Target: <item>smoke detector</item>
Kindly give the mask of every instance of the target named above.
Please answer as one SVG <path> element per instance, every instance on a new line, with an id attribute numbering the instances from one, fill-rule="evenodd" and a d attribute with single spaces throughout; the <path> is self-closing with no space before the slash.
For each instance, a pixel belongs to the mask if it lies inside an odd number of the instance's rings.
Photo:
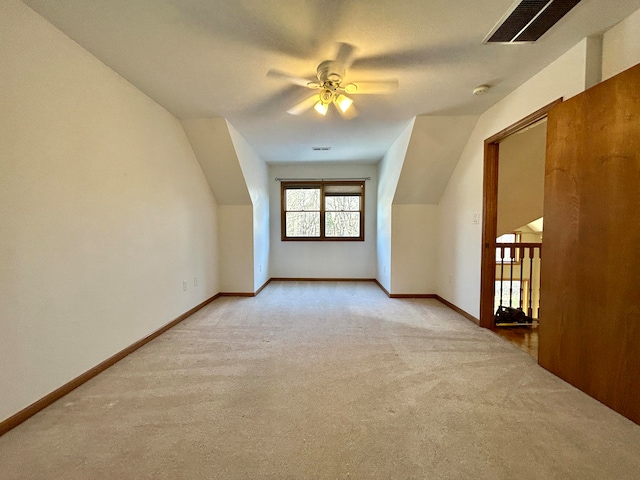
<path id="1" fill-rule="evenodd" d="M 490 87 L 487 85 L 480 85 L 473 90 L 473 95 L 477 95 L 476 96 L 485 94 L 489 91 Z"/>

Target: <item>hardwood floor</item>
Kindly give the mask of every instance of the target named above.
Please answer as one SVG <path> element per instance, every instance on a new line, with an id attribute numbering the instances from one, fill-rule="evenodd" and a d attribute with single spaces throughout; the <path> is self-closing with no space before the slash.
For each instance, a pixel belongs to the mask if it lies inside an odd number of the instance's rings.
<path id="1" fill-rule="evenodd" d="M 535 358 L 538 359 L 538 330 L 537 326 L 500 327 L 494 327 L 493 332 L 515 344 L 520 348 Z"/>

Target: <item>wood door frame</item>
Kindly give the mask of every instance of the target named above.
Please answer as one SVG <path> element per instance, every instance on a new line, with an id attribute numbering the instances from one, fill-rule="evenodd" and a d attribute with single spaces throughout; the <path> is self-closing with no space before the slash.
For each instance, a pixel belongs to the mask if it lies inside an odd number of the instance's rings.
<path id="1" fill-rule="evenodd" d="M 559 98 L 485 140 L 484 145 L 483 203 L 482 244 L 481 269 L 480 314 L 480 326 L 486 328 L 493 328 L 494 308 L 495 258 L 497 227 L 498 201 L 499 143 L 509 136 L 547 117 L 549 111 L 564 100 Z"/>

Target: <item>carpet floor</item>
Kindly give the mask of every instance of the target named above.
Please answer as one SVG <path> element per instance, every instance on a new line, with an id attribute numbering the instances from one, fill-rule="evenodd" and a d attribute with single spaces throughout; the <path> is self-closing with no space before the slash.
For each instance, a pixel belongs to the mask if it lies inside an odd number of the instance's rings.
<path id="1" fill-rule="evenodd" d="M 433 299 L 389 299 L 373 282 L 273 282 L 256 298 L 221 298 L 0 438 L 0 479 L 362 479 L 640 479 L 640 427 L 539 367 L 533 358 L 497 335 L 478 327 Z"/>

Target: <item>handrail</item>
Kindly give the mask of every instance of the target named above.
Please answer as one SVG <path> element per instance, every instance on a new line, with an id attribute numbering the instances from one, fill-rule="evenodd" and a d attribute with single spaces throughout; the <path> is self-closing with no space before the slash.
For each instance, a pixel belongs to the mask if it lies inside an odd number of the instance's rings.
<path id="1" fill-rule="evenodd" d="M 539 242 L 518 242 L 516 243 L 496 243 L 496 248 L 498 248 L 502 246 L 506 247 L 515 248 L 519 247 L 528 248 L 541 248 L 543 243 Z"/>

